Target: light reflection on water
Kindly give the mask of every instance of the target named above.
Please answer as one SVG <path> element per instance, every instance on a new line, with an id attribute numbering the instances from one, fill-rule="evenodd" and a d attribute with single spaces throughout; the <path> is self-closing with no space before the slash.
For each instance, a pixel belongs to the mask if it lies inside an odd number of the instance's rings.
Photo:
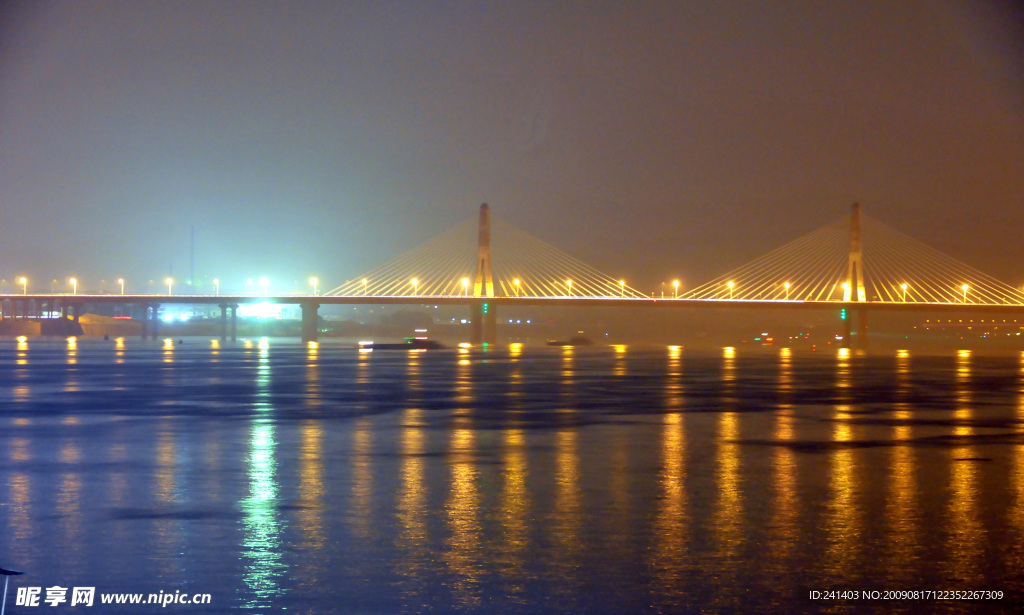
<path id="1" fill-rule="evenodd" d="M 277 482 L 277 455 L 274 422 L 270 415 L 275 411 L 270 390 L 272 370 L 268 343 L 265 337 L 259 342 L 254 417 L 251 421 L 248 462 L 249 494 L 238 504 L 244 515 L 242 523 L 244 535 L 241 556 L 244 567 L 243 581 L 249 590 L 248 596 L 241 599 L 243 608 L 268 608 L 281 593 L 280 580 L 288 566 L 284 561 L 281 539 L 282 525 L 278 517 L 278 500 L 280 488 Z"/>
<path id="2" fill-rule="evenodd" d="M 51 574 L 56 584 L 94 560 L 148 591 L 156 579 L 209 590 L 222 607 L 239 606 L 250 610 L 412 612 L 423 610 L 489 612 L 508 605 L 515 612 L 780 611 L 817 608 L 794 597 L 817 585 L 886 589 L 885 578 L 908 590 L 922 586 L 1024 590 L 1018 574 L 1024 525 L 1024 455 L 1018 432 L 1024 417 L 1024 355 L 986 361 L 968 353 L 925 358 L 902 351 L 884 356 L 803 354 L 786 348 L 759 354 L 728 347 L 712 357 L 677 347 L 511 348 L 365 353 L 328 344 L 290 344 L 265 339 L 250 344 L 93 345 L 89 342 L 0 346 L 0 357 L 14 368 L 0 375 L 0 396 L 14 416 L 0 416 L 0 526 L 8 528 L 9 554 Z M 105 377 L 125 390 L 95 398 Z M 234 398 L 209 397 L 229 389 Z"/>
<path id="3" fill-rule="evenodd" d="M 855 439 L 853 407 L 851 401 L 853 383 L 852 379 L 851 354 L 848 349 L 839 349 L 836 356 L 836 382 L 837 397 L 832 419 L 832 442 L 837 445 L 831 455 L 831 492 L 828 523 L 830 528 L 828 559 L 831 570 L 837 574 L 849 569 L 853 562 L 860 539 L 859 514 L 857 497 L 858 487 L 857 449 L 851 446 Z"/>
<path id="4" fill-rule="evenodd" d="M 973 425 L 973 404 L 971 384 L 972 374 L 972 352 L 964 350 L 957 352 L 953 441 L 957 444 L 950 451 L 952 469 L 949 504 L 950 530 L 947 547 L 952 559 L 953 573 L 956 578 L 980 581 L 975 569 L 982 545 L 982 529 L 978 515 L 977 491 L 980 478 L 978 465 L 980 461 L 975 447 L 970 444 L 975 433 Z"/>
<path id="5" fill-rule="evenodd" d="M 893 414 L 892 440 L 895 444 L 891 449 L 891 459 L 888 472 L 890 485 L 885 516 L 889 526 L 888 542 L 894 567 L 901 572 L 896 578 L 907 581 L 911 579 L 906 575 L 914 556 L 920 547 L 918 535 L 919 512 L 917 506 L 917 455 L 911 443 L 915 436 L 912 422 L 914 414 L 911 400 L 912 390 L 911 357 L 909 351 L 901 350 L 896 353 L 896 393 Z"/>

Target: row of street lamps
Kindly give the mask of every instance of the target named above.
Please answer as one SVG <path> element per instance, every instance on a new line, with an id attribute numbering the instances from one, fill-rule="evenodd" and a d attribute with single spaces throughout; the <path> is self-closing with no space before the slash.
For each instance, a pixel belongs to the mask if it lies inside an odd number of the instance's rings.
<path id="1" fill-rule="evenodd" d="M 26 276 L 17 277 L 17 283 L 22 285 L 23 295 L 27 295 L 27 288 L 28 280 Z M 167 287 L 169 297 L 173 294 L 174 278 L 168 277 L 163 280 Z M 258 280 L 262 287 L 264 296 L 268 294 L 269 281 L 266 277 L 263 277 Z M 317 277 L 312 277 L 308 279 L 313 288 L 313 295 L 318 296 L 318 285 L 319 281 Z M 72 285 L 72 294 L 77 296 L 77 288 L 78 280 L 74 277 L 70 277 L 67 282 Z M 119 284 L 121 296 L 125 294 L 125 282 L 124 278 L 118 278 L 117 283 Z M 215 290 L 215 295 L 219 296 L 220 292 L 220 280 L 215 278 L 213 282 Z M 247 286 L 252 281 L 248 280 Z"/>

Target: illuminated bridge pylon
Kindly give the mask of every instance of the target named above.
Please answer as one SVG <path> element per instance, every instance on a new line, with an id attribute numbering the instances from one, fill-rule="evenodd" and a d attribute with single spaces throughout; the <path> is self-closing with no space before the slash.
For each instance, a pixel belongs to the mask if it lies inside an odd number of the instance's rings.
<path id="1" fill-rule="evenodd" d="M 483 205 L 479 217 L 474 216 L 458 226 L 325 293 L 330 296 L 407 297 L 465 297 L 644 298 L 643 294 L 618 278 L 605 274 L 541 240 L 491 215 L 488 207 Z"/>
<path id="2" fill-rule="evenodd" d="M 960 304 L 987 305 L 1024 305 L 1024 292 L 930 247 L 870 217 L 861 216 L 859 206 L 854 204 L 852 220 L 845 217 L 805 235 L 747 264 L 681 294 L 680 298 L 706 300 L 794 301 L 809 302 Z"/>

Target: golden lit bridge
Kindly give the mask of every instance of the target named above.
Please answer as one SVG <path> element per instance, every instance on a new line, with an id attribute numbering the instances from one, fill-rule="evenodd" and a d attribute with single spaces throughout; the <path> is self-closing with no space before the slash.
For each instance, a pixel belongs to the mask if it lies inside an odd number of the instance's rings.
<path id="1" fill-rule="evenodd" d="M 60 313 L 66 321 L 76 321 L 84 306 L 95 304 L 133 304 L 143 306 L 143 337 L 157 336 L 159 308 L 164 304 L 213 304 L 221 306 L 221 337 L 235 339 L 237 307 L 244 303 L 269 302 L 302 306 L 302 339 L 316 340 L 320 305 L 395 304 L 469 305 L 473 343 L 496 343 L 497 308 L 510 305 L 552 306 L 756 308 L 761 309 L 847 309 L 851 317 L 844 320 L 844 343 L 865 326 L 867 311 L 964 311 L 995 313 L 1024 313 L 1024 293 L 861 213 L 856 203 L 851 214 L 799 238 L 739 268 L 687 290 L 675 280 L 666 291 L 647 295 L 620 279 L 605 274 L 509 224 L 492 218 L 486 203 L 475 218 L 322 295 L 173 295 L 170 286 L 166 295 L 81 295 L 24 293 L 1 295 L 4 318 Z M 492 263 L 492 252 L 500 257 Z"/>

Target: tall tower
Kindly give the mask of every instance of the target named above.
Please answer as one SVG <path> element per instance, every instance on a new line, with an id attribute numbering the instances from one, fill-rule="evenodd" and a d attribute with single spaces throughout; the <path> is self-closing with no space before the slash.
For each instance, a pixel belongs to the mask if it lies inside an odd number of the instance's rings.
<path id="1" fill-rule="evenodd" d="M 859 203 L 854 203 L 852 207 L 850 239 L 850 245 L 847 282 L 848 286 L 844 295 L 844 301 L 867 302 L 864 281 L 864 276 L 861 241 L 860 208 Z"/>
<path id="2" fill-rule="evenodd" d="M 490 245 L 490 217 L 489 206 L 485 203 L 480 206 L 477 271 L 475 279 L 473 297 L 494 297 L 491 262 Z"/>

